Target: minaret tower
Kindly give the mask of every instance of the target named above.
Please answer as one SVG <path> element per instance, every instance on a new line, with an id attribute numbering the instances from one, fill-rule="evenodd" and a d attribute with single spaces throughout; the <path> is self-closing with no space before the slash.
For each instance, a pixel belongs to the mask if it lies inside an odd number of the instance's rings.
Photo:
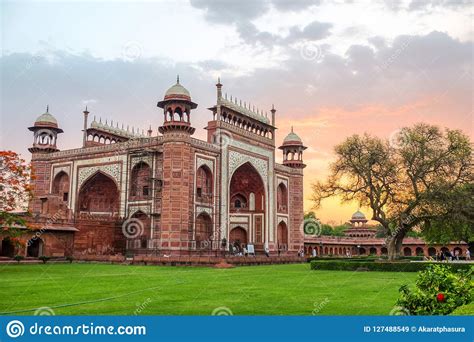
<path id="1" fill-rule="evenodd" d="M 191 110 L 196 108 L 197 104 L 191 101 L 191 97 L 189 91 L 180 84 L 179 77 L 178 75 L 176 84 L 169 88 L 166 92 L 163 100 L 158 102 L 157 106 L 164 109 L 164 121 L 163 125 L 159 127 L 159 132 L 165 134 L 168 132 L 183 132 L 192 135 L 196 129 L 191 126 L 190 117 L 191 119 Z"/>
<path id="2" fill-rule="evenodd" d="M 88 118 L 89 112 L 86 105 L 84 112 L 83 110 L 84 118 L 83 136 L 83 147 L 85 147 L 87 142 L 87 134 Z"/>
<path id="3" fill-rule="evenodd" d="M 294 132 L 292 127 L 290 132 L 285 138 L 282 145 L 279 149 L 283 150 L 283 165 L 294 168 L 304 168 L 307 166 L 303 162 L 303 152 L 307 147 L 304 146 L 300 137 L 296 134 Z"/>
<path id="4" fill-rule="evenodd" d="M 196 108 L 197 104 L 192 102 L 189 91 L 180 84 L 178 76 L 176 84 L 167 90 L 163 100 L 157 103 L 159 108 L 163 108 L 164 122 L 159 128 L 159 132 L 163 134 L 163 158 L 162 165 L 163 173 L 162 178 L 163 182 L 162 195 L 162 213 L 160 227 L 160 250 L 164 253 L 171 255 L 179 255 L 181 249 L 192 249 L 196 248 L 192 241 L 193 221 L 191 217 L 193 194 L 189 190 L 189 184 L 193 184 L 194 164 L 194 154 L 191 144 L 191 136 L 195 130 L 190 124 L 191 110 Z"/>
<path id="5" fill-rule="evenodd" d="M 34 132 L 34 139 L 33 146 L 28 149 L 32 153 L 47 153 L 59 151 L 56 145 L 57 141 L 57 134 L 63 133 L 63 130 L 58 127 L 57 121 L 55 117 L 49 113 L 49 106 L 46 107 L 46 112 L 39 116 L 36 120 L 33 126 L 28 128 L 30 131 Z"/>

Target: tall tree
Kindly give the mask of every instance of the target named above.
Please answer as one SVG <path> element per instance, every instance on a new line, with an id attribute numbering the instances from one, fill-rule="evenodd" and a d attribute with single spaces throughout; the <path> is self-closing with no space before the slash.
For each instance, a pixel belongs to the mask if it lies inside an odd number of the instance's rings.
<path id="1" fill-rule="evenodd" d="M 401 129 L 393 142 L 366 134 L 362 136 L 356 135 L 350 137 L 335 148 L 337 159 L 331 166 L 329 177 L 326 181 L 313 184 L 313 200 L 315 207 L 320 206 L 321 200 L 333 196 L 340 196 L 344 202 L 358 201 L 360 205 L 372 208 L 372 219 L 380 223 L 387 238 L 388 255 L 391 260 L 398 257 L 404 237 L 416 226 L 424 230 L 432 229 L 433 225 L 457 217 L 466 217 L 459 204 L 467 201 L 468 192 L 461 190 L 473 183 L 472 147 L 468 137 L 459 130 L 441 129 L 436 126 L 421 123 L 414 126 Z"/>
<path id="2" fill-rule="evenodd" d="M 16 153 L 12 151 L 0 151 L 0 225 L 1 229 L 0 234 L 9 239 L 15 244 L 19 245 L 19 237 L 22 233 L 22 230 L 17 228 L 20 226 L 26 226 L 26 222 L 23 215 L 18 214 L 19 211 L 26 210 L 31 194 L 30 180 L 31 174 L 31 167 Z"/>

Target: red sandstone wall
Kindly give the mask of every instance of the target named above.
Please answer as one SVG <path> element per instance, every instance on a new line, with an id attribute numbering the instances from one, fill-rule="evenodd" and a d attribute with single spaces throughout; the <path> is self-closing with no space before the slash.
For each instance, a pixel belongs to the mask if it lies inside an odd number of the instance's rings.
<path id="1" fill-rule="evenodd" d="M 124 251 L 125 243 L 125 236 L 123 235 L 121 222 L 100 221 L 80 220 L 76 222 L 75 227 L 80 230 L 74 234 L 74 253 L 81 254 L 110 254 L 121 253 Z"/>
<path id="2" fill-rule="evenodd" d="M 33 172 L 33 176 L 31 182 L 33 190 L 33 197 L 29 204 L 29 209 L 33 214 L 37 214 L 41 213 L 42 204 L 40 198 L 45 196 L 49 193 L 50 181 L 50 176 L 51 164 L 48 162 L 36 160 L 33 159 L 31 163 L 32 168 Z M 48 208 L 44 208 L 45 211 Z"/>
<path id="3" fill-rule="evenodd" d="M 163 179 L 162 202 L 161 231 L 161 246 L 163 250 L 187 249 L 191 234 L 191 211 L 194 172 L 193 167 L 194 154 L 191 145 L 186 141 L 181 143 L 164 143 L 163 150 Z"/>
<path id="4" fill-rule="evenodd" d="M 301 229 L 304 218 L 303 190 L 303 176 L 292 175 L 290 176 L 289 189 L 289 219 L 290 223 L 289 242 L 289 250 L 296 251 L 302 248 L 304 243 L 302 229 Z"/>

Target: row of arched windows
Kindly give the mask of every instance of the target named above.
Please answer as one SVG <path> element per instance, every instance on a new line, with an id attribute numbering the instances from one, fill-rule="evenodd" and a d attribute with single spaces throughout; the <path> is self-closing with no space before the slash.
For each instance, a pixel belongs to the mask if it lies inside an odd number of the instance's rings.
<path id="1" fill-rule="evenodd" d="M 253 133 L 266 138 L 273 139 L 273 132 L 269 129 L 259 125 L 255 123 L 241 118 L 241 117 L 224 112 L 220 116 L 219 120 L 228 123 L 237 127 Z"/>
<path id="2" fill-rule="evenodd" d="M 308 246 L 305 248 L 308 255 L 312 255 L 313 249 L 316 250 L 318 255 L 336 255 L 347 256 L 349 252 L 352 255 L 367 255 L 367 253 L 370 255 L 387 255 L 388 251 L 386 247 L 377 248 L 375 247 L 371 247 L 367 249 L 363 247 L 358 248 L 354 247 L 326 247 Z M 439 251 L 444 252 L 450 250 L 445 246 L 438 250 L 434 247 L 429 247 L 427 251 L 427 255 L 425 255 L 425 250 L 421 247 L 412 248 L 407 246 L 402 249 L 402 254 L 405 256 L 435 256 Z M 459 255 L 462 255 L 462 248 L 457 247 L 453 249 L 459 253 Z"/>
<path id="3" fill-rule="evenodd" d="M 56 143 L 56 136 L 49 132 L 43 131 L 41 133 L 41 131 L 34 135 L 34 144 L 45 145 L 55 145 Z"/>
<path id="4" fill-rule="evenodd" d="M 120 140 L 115 138 L 111 138 L 107 136 L 96 134 L 91 134 L 87 136 L 87 141 L 90 141 L 102 144 L 113 144 L 118 142 L 122 142 Z"/>
<path id="5" fill-rule="evenodd" d="M 183 122 L 190 123 L 190 118 L 189 111 L 186 109 L 183 110 L 182 108 L 178 106 L 179 107 L 170 107 L 166 108 L 165 115 L 165 122 Z"/>
<path id="6" fill-rule="evenodd" d="M 283 155 L 284 155 L 284 160 L 295 160 L 302 161 L 302 155 L 303 155 L 302 151 L 296 150 L 286 150 Z"/>

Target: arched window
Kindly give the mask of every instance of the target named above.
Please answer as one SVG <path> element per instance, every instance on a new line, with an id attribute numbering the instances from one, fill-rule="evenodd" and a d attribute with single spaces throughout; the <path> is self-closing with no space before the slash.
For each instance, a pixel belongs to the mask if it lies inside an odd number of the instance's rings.
<path id="1" fill-rule="evenodd" d="M 422 256 L 424 255 L 424 251 L 423 248 L 419 247 L 417 247 L 416 250 L 416 255 L 418 256 Z"/>
<path id="2" fill-rule="evenodd" d="M 237 194 L 233 196 L 231 200 L 232 208 L 237 210 L 242 209 L 247 209 L 247 199 L 241 194 Z"/>
<path id="3" fill-rule="evenodd" d="M 176 121 L 182 121 L 182 109 L 180 107 L 176 107 L 174 113 L 173 120 Z"/>
<path id="4" fill-rule="evenodd" d="M 198 201 L 207 201 L 212 202 L 213 184 L 212 178 L 212 174 L 210 170 L 207 166 L 203 165 L 197 170 L 196 179 L 196 196 Z"/>
<path id="5" fill-rule="evenodd" d="M 53 181 L 52 194 L 56 195 L 61 197 L 63 201 L 67 202 L 69 198 L 68 193 L 69 195 L 69 177 L 64 171 L 60 171 L 55 177 Z"/>
<path id="6" fill-rule="evenodd" d="M 131 173 L 130 194 L 130 198 L 134 200 L 147 199 L 151 196 L 150 180 L 151 176 L 151 170 L 148 164 L 144 162 L 141 162 L 134 166 Z"/>
<path id="7" fill-rule="evenodd" d="M 282 183 L 280 183 L 277 189 L 277 210 L 278 212 L 287 213 L 288 209 L 288 194 L 286 186 Z"/>

